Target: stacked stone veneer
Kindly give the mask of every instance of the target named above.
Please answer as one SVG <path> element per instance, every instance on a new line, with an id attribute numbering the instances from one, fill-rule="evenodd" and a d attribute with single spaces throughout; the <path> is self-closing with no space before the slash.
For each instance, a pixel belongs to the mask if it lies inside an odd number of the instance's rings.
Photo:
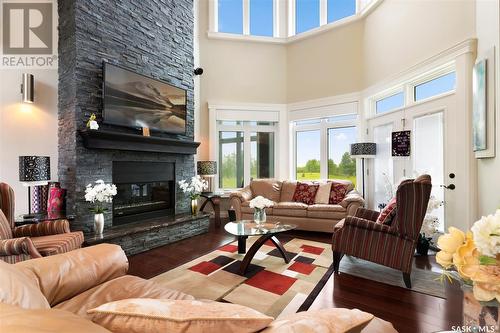
<path id="1" fill-rule="evenodd" d="M 93 225 L 93 216 L 84 198 L 85 186 L 99 178 L 111 183 L 112 177 L 112 161 L 167 161 L 176 163 L 176 176 L 178 180 L 190 177 L 195 173 L 193 156 L 161 153 L 88 149 L 84 147 L 77 130 L 85 129 L 87 119 L 93 113 L 97 114 L 98 121 L 102 121 L 102 99 L 103 61 L 124 67 L 141 74 L 160 79 L 187 90 L 187 135 L 153 134 L 185 140 L 193 140 L 194 133 L 193 114 L 194 83 L 193 78 L 193 0 L 66 0 L 58 1 L 59 31 L 59 180 L 67 191 L 67 212 L 77 215 L 71 228 L 90 232 Z M 189 212 L 189 200 L 177 189 L 176 213 Z M 101 129 L 141 134 L 133 129 L 115 128 L 101 124 Z M 106 225 L 112 225 L 111 209 L 110 205 L 106 217 Z"/>

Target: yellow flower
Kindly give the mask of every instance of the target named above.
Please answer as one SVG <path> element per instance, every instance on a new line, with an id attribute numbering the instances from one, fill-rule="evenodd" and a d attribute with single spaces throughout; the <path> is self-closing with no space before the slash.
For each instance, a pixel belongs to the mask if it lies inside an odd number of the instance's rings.
<path id="1" fill-rule="evenodd" d="M 460 246 L 464 243 L 465 237 L 464 232 L 454 227 L 449 227 L 449 233 L 443 235 L 439 237 L 437 244 L 440 249 L 446 252 L 453 254 L 457 249 Z"/>
<path id="2" fill-rule="evenodd" d="M 500 303 L 500 262 L 497 261 L 497 265 L 481 265 L 472 278 L 473 282 L 473 293 L 475 298 L 479 301 L 490 301 L 495 299 Z"/>
<path id="3" fill-rule="evenodd" d="M 453 265 L 452 259 L 453 257 L 453 255 L 449 253 L 444 251 L 441 251 L 436 254 L 436 262 L 442 266 L 446 269 L 447 269 Z"/>
<path id="4" fill-rule="evenodd" d="M 453 264 L 453 256 L 456 251 L 464 242 L 465 238 L 465 234 L 460 230 L 454 227 L 451 227 L 447 230 L 450 232 L 439 237 L 437 244 L 441 251 L 436 254 L 436 261 L 442 266 L 446 269 L 450 268 Z"/>
<path id="5" fill-rule="evenodd" d="M 480 261 L 479 260 L 480 254 L 475 245 L 473 238 L 472 233 L 468 232 L 466 236 L 466 240 L 464 244 L 458 247 L 456 251 L 453 255 L 453 263 L 457 269 L 461 277 L 466 280 L 471 280 L 476 273 L 479 268 Z"/>

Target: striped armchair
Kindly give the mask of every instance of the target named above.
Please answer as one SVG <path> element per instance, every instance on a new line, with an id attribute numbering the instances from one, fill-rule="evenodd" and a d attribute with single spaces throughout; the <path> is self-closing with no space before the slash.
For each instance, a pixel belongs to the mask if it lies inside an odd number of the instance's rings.
<path id="1" fill-rule="evenodd" d="M 407 288 L 411 288 L 411 281 L 410 276 L 412 268 L 412 261 L 416 245 L 427 207 L 432 187 L 430 175 L 421 175 L 417 179 L 403 181 L 399 186 L 396 193 L 397 209 L 396 215 L 390 226 L 375 222 L 380 213 L 359 207 L 354 216 L 348 216 L 335 230 L 333 236 L 333 256 L 334 272 L 338 273 L 340 262 L 344 254 L 353 256 L 402 271 L 404 282 Z"/>
<path id="2" fill-rule="evenodd" d="M 18 227 L 14 227 L 14 194 L 12 188 L 8 185 L 4 183 L 0 183 L 0 260 L 12 263 L 18 262 L 33 258 L 37 258 L 67 252 L 81 247 L 84 240 L 83 232 L 70 232 L 69 222 L 63 219 L 54 221 L 47 221 L 35 224 L 31 224 Z"/>

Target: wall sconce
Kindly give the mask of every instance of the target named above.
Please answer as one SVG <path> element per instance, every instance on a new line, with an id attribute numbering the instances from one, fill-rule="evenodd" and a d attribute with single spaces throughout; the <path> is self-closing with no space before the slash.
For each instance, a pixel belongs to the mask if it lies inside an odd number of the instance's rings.
<path id="1" fill-rule="evenodd" d="M 22 102 L 25 103 L 30 103 L 30 104 L 34 102 L 34 76 L 31 74 L 27 73 L 23 73 L 22 76 L 21 92 L 22 96 Z"/>

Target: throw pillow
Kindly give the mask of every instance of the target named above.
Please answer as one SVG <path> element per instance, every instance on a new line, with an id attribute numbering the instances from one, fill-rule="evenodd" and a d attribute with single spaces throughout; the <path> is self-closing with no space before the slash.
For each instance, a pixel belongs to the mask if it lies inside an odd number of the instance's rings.
<path id="1" fill-rule="evenodd" d="M 359 333 L 374 317 L 373 315 L 356 309 L 332 308 L 330 309 L 323 309 L 296 313 L 284 316 L 273 322 L 264 330 L 260 333 L 287 333 L 291 332 L 312 333 L 318 332 L 341 333 Z"/>
<path id="2" fill-rule="evenodd" d="M 331 188 L 332 183 L 331 182 L 327 182 L 325 183 L 319 183 L 319 187 L 317 193 L 316 192 L 315 203 L 318 204 L 327 204 L 329 203 L 329 199 Z"/>
<path id="3" fill-rule="evenodd" d="M 387 225 L 391 225 L 397 210 L 397 206 L 396 197 L 393 197 L 379 215 L 376 222 L 379 223 Z"/>
<path id="4" fill-rule="evenodd" d="M 9 264 L 1 260 L 0 261 L 0 302 L 18 306 L 27 309 L 50 309 L 50 306 L 47 300 L 42 293 L 39 287 L 37 278 L 34 273 L 27 269 L 13 264 Z"/>
<path id="5" fill-rule="evenodd" d="M 331 182 L 331 187 L 329 199 L 329 204 L 338 204 L 343 200 L 347 193 L 348 189 L 348 185 L 346 184 L 341 183 L 337 182 Z"/>
<path id="6" fill-rule="evenodd" d="M 300 202 L 308 205 L 312 205 L 314 204 L 317 191 L 318 191 L 319 185 L 298 182 L 292 199 L 293 202 Z"/>
<path id="7" fill-rule="evenodd" d="M 210 301 L 188 300 L 176 300 L 137 298 L 135 299 L 128 299 L 107 303 L 88 311 L 92 321 L 114 332 L 142 333 L 146 332 L 150 333 L 179 332 L 188 333 L 211 332 L 237 332 L 242 333 L 259 331 L 267 326 L 274 319 L 248 307 L 235 304 Z"/>

